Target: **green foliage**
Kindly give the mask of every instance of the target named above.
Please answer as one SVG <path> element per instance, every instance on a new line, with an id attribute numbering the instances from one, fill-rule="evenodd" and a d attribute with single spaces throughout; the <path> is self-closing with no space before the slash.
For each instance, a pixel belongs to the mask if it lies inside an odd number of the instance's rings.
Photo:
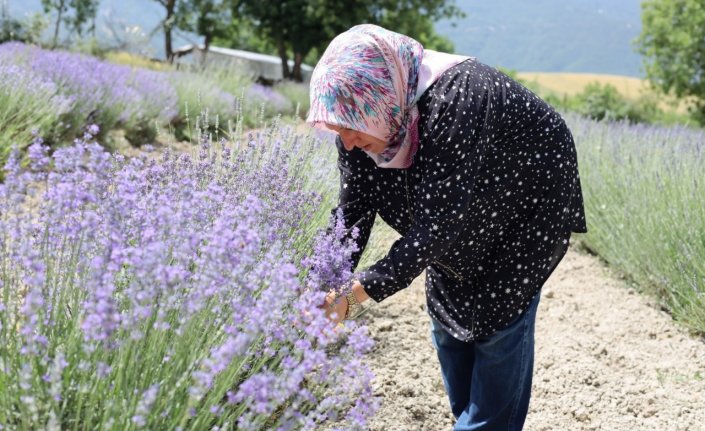
<path id="1" fill-rule="evenodd" d="M 56 47 L 58 44 L 58 39 L 61 23 L 65 23 L 69 31 L 76 33 L 79 37 L 83 35 L 84 27 L 89 22 L 89 31 L 95 30 L 95 21 L 99 0 L 40 0 L 46 14 L 56 13 L 56 20 L 54 26 L 54 32 L 52 42 L 52 46 Z"/>
<path id="2" fill-rule="evenodd" d="M 69 0 L 69 7 L 73 12 L 73 14 L 67 17 L 65 21 L 69 29 L 76 32 L 79 37 L 82 36 L 85 29 L 86 24 L 89 24 L 87 29 L 89 32 L 95 30 L 95 19 L 99 2 L 101 0 Z"/>
<path id="3" fill-rule="evenodd" d="M 226 0 L 191 0 L 187 1 L 182 1 L 177 3 L 175 23 L 178 28 L 185 31 L 193 32 L 204 38 L 204 45 L 207 50 L 216 35 L 221 34 L 226 24 L 230 19 L 230 3 Z"/>
<path id="4" fill-rule="evenodd" d="M 283 96 L 291 102 L 293 107 L 298 115 L 303 121 L 310 107 L 309 88 L 307 84 L 301 83 L 297 83 L 290 81 L 283 81 L 285 82 L 278 83 L 274 86 L 274 90 Z"/>
<path id="5" fill-rule="evenodd" d="M 18 41 L 37 45 L 40 41 L 42 33 L 45 31 L 49 23 L 47 17 L 41 13 L 35 13 L 23 20 L 19 20 L 11 17 L 5 3 L 2 3 L 0 13 L 0 43 L 11 41 Z"/>
<path id="6" fill-rule="evenodd" d="M 203 68 L 198 68 L 191 71 L 181 71 L 171 74 L 171 79 L 175 87 L 179 102 L 179 112 L 173 123 L 174 133 L 179 140 L 192 140 L 198 136 L 198 131 L 210 131 L 216 136 L 225 134 L 236 121 L 246 128 L 259 127 L 277 117 L 292 118 L 297 113 L 296 108 L 299 104 L 298 116 L 304 115 L 308 108 L 308 87 L 303 84 L 284 82 L 273 88 L 266 87 L 253 83 L 250 77 L 233 72 L 234 68 L 210 64 Z"/>
<path id="7" fill-rule="evenodd" d="M 37 84 L 37 80 L 28 75 L 12 82 L 0 82 L 0 135 L 0 165 L 4 166 L 11 149 L 14 145 L 20 150 L 24 150 L 32 141 L 34 132 L 50 141 L 54 140 L 60 132 L 60 124 L 67 114 L 65 104 L 61 102 L 61 97 L 56 87 Z"/>
<path id="8" fill-rule="evenodd" d="M 447 38 L 439 35 L 434 28 L 434 22 L 441 19 L 462 18 L 466 15 L 451 2 L 440 0 L 387 0 L 378 4 L 374 22 L 386 28 L 415 38 L 426 48 L 443 52 L 454 52 L 454 44 Z"/>
<path id="9" fill-rule="evenodd" d="M 575 99 L 576 105 L 576 111 L 588 117 L 598 120 L 621 120 L 629 118 L 629 105 L 614 86 L 609 84 L 591 83 L 586 86 L 582 93 L 578 94 Z"/>
<path id="10" fill-rule="evenodd" d="M 637 41 L 639 51 L 644 57 L 647 76 L 654 85 L 667 93 L 671 92 L 680 98 L 691 97 L 695 99 L 695 117 L 705 126 L 705 4 L 701 0 L 648 0 L 642 3 L 642 32 Z"/>
<path id="11" fill-rule="evenodd" d="M 655 95 L 644 95 L 635 100 L 628 99 L 620 94 L 616 87 L 609 84 L 602 84 L 597 81 L 586 86 L 582 92 L 574 96 L 560 96 L 551 93 L 542 95 L 543 99 L 551 105 L 562 111 L 575 112 L 592 119 L 600 121 L 627 121 L 631 123 L 642 123 L 667 125 L 678 124 L 691 125 L 695 121 L 689 116 L 665 111 L 659 108 L 659 101 Z M 538 87 L 531 83 L 527 83 L 528 87 Z M 532 88 L 539 93 L 538 88 Z"/>
<path id="12" fill-rule="evenodd" d="M 272 4 L 258 0 L 243 0 L 236 5 L 233 15 L 255 23 L 258 35 L 267 41 L 267 46 L 275 49 L 281 58 L 285 77 L 301 81 L 300 66 L 304 59 L 314 62 L 332 39 L 338 34 L 357 24 L 366 22 L 380 25 L 418 39 L 429 48 L 446 51 L 453 50 L 450 41 L 438 35 L 433 28 L 433 22 L 439 19 L 462 16 L 462 12 L 449 0 L 397 0 L 342 2 L 335 0 L 294 0 Z M 293 55 L 294 69 L 290 71 L 286 65 L 290 55 Z M 313 52 L 315 58 L 309 56 Z M 238 36 L 236 32 L 230 32 Z"/>
<path id="13" fill-rule="evenodd" d="M 244 18 L 240 16 L 232 16 L 231 20 L 227 22 L 221 32 L 215 35 L 213 43 L 214 45 L 228 48 L 244 50 L 272 55 L 277 55 L 276 49 L 269 39 L 260 37 L 258 26 L 250 19 Z"/>
<path id="14" fill-rule="evenodd" d="M 0 16 L 0 43 L 13 40 L 17 41 L 28 42 L 28 36 L 25 27 L 21 21 L 11 18 L 3 8 L 3 12 Z"/>

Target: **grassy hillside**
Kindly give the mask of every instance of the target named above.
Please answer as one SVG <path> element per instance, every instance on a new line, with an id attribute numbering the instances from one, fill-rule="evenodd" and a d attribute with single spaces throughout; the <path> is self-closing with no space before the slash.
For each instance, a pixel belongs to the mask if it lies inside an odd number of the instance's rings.
<path id="1" fill-rule="evenodd" d="M 610 84 L 617 88 L 621 94 L 630 99 L 635 99 L 642 95 L 644 91 L 651 91 L 647 81 L 639 78 L 617 75 L 582 73 L 540 72 L 519 72 L 518 77 L 530 83 L 535 83 L 540 90 L 554 93 L 558 95 L 566 95 L 571 96 L 582 92 L 585 86 L 590 83 L 597 82 L 604 84 Z"/>
<path id="2" fill-rule="evenodd" d="M 602 74 L 584 73 L 538 72 L 518 72 L 517 76 L 528 83 L 534 89 L 543 95 L 552 94 L 559 96 L 573 96 L 583 91 L 586 85 L 596 82 L 612 85 L 626 98 L 633 101 L 645 95 L 657 95 L 646 80 L 629 76 Z M 673 110 L 680 113 L 686 112 L 688 106 L 684 103 L 676 103 L 672 100 L 658 96 L 662 100 L 659 104 L 660 109 Z"/>
<path id="3" fill-rule="evenodd" d="M 529 2 L 522 0 L 496 0 L 491 2 L 480 0 L 457 0 L 456 4 L 467 13 L 467 17 L 459 21 L 454 28 L 449 21 L 441 21 L 435 26 L 438 32 L 452 40 L 458 53 L 475 56 L 484 63 L 516 70 L 539 70 L 555 72 L 577 72 L 606 73 L 642 77 L 640 56 L 634 50 L 633 41 L 641 31 L 640 0 L 537 0 Z"/>

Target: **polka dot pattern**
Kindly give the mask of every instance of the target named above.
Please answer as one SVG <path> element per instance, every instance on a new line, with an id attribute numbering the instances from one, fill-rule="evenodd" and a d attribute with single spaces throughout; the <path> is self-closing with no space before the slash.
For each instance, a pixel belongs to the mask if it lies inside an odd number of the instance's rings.
<path id="1" fill-rule="evenodd" d="M 348 227 L 356 226 L 360 229 L 359 246 L 366 246 L 376 213 L 401 235 L 383 259 L 356 274 L 368 294 L 379 302 L 408 285 L 427 268 L 426 289 L 428 312 L 455 338 L 466 341 L 485 337 L 505 327 L 525 309 L 567 251 L 570 233 L 587 231 L 574 142 L 571 134 L 560 115 L 537 96 L 496 69 L 472 59 L 450 68 L 424 94 L 418 102 L 420 146 L 411 167 L 404 169 L 381 169 L 361 150 L 346 151 L 338 138 L 338 165 L 341 175 L 339 203 Z M 353 257 L 356 265 L 360 253 Z"/>

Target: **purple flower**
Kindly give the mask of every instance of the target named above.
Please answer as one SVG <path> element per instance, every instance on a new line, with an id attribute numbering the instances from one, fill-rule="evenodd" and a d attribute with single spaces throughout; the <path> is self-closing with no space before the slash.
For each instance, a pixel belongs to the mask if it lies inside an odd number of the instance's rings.
<path id="1" fill-rule="evenodd" d="M 21 331 L 15 344 L 7 346 L 11 355 L 32 355 L 33 361 L 7 361 L 10 388 L 15 388 L 29 409 L 33 400 L 59 399 L 70 416 L 82 402 L 136 406 L 113 420 L 137 427 L 168 428 L 184 418 L 226 428 L 232 409 L 243 410 L 238 427 L 253 430 L 269 419 L 279 421 L 274 428 L 297 429 L 330 417 L 343 417 L 353 407 L 361 418 L 371 413 L 355 399 L 369 390 L 371 380 L 355 357 L 370 348 L 365 331 L 351 326 L 335 332 L 320 306 L 327 287 L 349 277 L 349 256 L 353 248 L 340 221 L 316 241 L 312 232 L 326 227 L 318 220 L 325 220 L 324 198 L 310 181 L 326 181 L 326 165 L 309 176 L 313 156 L 325 160 L 323 144 L 296 139 L 287 129 L 252 134 L 243 145 L 203 140 L 197 156 L 165 154 L 159 159 L 146 156 L 128 159 L 109 153 L 92 141 L 99 131 L 89 125 L 86 135 L 72 146 L 57 149 L 50 155 L 38 141 L 29 149 L 29 166 L 24 170 L 15 154 L 6 163 L 6 181 L 0 185 L 1 238 L 0 257 L 8 271 L 0 279 L 4 291 L 24 301 L 19 311 L 5 303 L 5 312 Z M 346 363 L 352 363 L 364 380 L 352 382 Z M 162 395 L 179 401 L 154 412 Z M 341 381 L 346 390 L 330 392 Z"/>
<path id="2" fill-rule="evenodd" d="M 312 255 L 305 260 L 303 264 L 310 268 L 308 279 L 308 288 L 320 290 L 339 289 L 352 278 L 351 263 L 352 255 L 359 250 L 355 240 L 358 235 L 356 227 L 349 236 L 346 230 L 341 210 L 332 219 L 328 232 L 320 234 L 317 238 Z"/>

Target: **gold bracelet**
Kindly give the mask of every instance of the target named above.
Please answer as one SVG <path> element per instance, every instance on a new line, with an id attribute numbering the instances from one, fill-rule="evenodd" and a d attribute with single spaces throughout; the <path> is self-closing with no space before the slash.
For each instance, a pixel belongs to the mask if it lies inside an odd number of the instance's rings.
<path id="1" fill-rule="evenodd" d="M 348 319 L 353 318 L 360 314 L 362 310 L 362 306 L 357 300 L 351 288 L 349 293 L 346 294 L 347 306 L 345 315 L 344 319 Z"/>

